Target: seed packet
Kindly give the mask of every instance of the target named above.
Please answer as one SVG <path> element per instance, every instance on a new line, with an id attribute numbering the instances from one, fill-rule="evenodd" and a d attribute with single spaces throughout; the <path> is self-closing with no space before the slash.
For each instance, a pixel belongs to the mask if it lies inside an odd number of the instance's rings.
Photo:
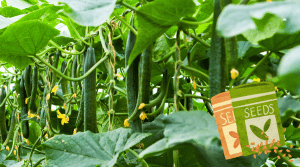
<path id="1" fill-rule="evenodd" d="M 238 86 L 227 92 L 222 92 L 229 94 L 230 98 L 231 110 L 232 110 L 238 135 L 233 137 L 232 136 L 233 132 L 225 131 L 223 126 L 223 131 L 219 131 L 226 160 L 236 157 L 237 154 L 230 154 L 229 147 L 224 147 L 223 143 L 229 144 L 234 140 L 239 139 L 241 150 L 241 154 L 245 156 L 261 152 L 266 152 L 265 150 L 285 145 L 285 143 L 278 105 L 273 83 L 263 82 L 254 83 Z M 218 112 L 220 112 L 220 105 L 226 102 L 218 102 L 220 94 L 218 94 L 211 99 L 216 120 L 218 126 L 220 126 L 219 124 L 224 124 L 224 118 L 222 123 L 222 116 L 218 117 Z M 224 109 L 229 106 L 223 105 Z M 238 145 L 235 142 L 233 146 Z M 226 103 L 230 103 L 228 99 Z M 228 116 L 226 116 L 228 122 Z M 225 137 L 229 135 L 229 138 Z"/>

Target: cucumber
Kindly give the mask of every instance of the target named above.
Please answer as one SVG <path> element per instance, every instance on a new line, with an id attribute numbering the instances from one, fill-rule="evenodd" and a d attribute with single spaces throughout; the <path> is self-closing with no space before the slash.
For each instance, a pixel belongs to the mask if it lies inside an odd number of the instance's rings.
<path id="1" fill-rule="evenodd" d="M 138 95 L 138 88 L 139 84 L 138 73 L 140 57 L 139 55 L 132 63 L 128 68 L 127 73 L 126 82 L 127 98 L 128 112 L 129 116 L 131 116 L 135 109 L 137 101 Z M 126 44 L 125 57 L 125 67 L 129 66 L 128 65 L 128 61 L 132 50 L 134 46 L 136 41 L 136 37 L 134 33 L 130 30 L 129 30 Z M 131 127 L 134 132 L 142 132 L 142 123 L 140 119 L 136 119 L 132 121 L 129 121 Z M 135 28 L 133 24 L 133 19 L 134 15 L 133 14 L 131 18 L 132 26 Z"/>
<path id="2" fill-rule="evenodd" d="M 61 80 L 61 84 L 62 90 L 64 97 L 66 103 L 67 98 L 66 96 L 68 93 L 68 81 L 62 78 Z M 66 60 L 65 62 L 64 60 L 61 66 L 61 71 L 64 75 L 66 73 L 67 69 L 66 70 L 67 64 Z"/>
<path id="3" fill-rule="evenodd" d="M 150 99 L 150 90 L 151 70 L 152 62 L 153 48 L 152 50 L 153 46 L 152 43 L 150 46 L 145 49 L 141 56 L 139 66 L 139 91 L 141 94 L 141 102 L 147 104 L 149 103 Z M 144 109 L 145 111 L 143 112 L 147 113 L 151 113 L 151 108 L 147 108 L 149 109 Z"/>
<path id="4" fill-rule="evenodd" d="M 217 20 L 221 12 L 220 0 L 215 0 L 214 3 L 214 14 L 212 32 L 211 54 L 209 60 L 209 96 L 212 97 L 220 93 L 225 91 L 226 80 L 227 76 L 226 57 L 224 45 L 224 38 L 219 37 L 216 30 L 216 26 Z"/>
<path id="5" fill-rule="evenodd" d="M 11 120 L 9 131 L 5 141 L 3 144 L 4 146 L 8 144 L 10 139 L 12 139 L 14 132 L 15 127 L 17 120 L 15 116 L 16 116 L 16 109 L 15 109 L 12 111 Z"/>
<path id="6" fill-rule="evenodd" d="M 97 126 L 97 122 L 96 107 L 97 109 L 96 102 L 96 70 L 94 70 L 89 76 L 84 79 L 84 86 L 83 90 L 84 94 L 84 131 L 88 130 L 94 133 L 98 133 Z M 87 50 L 85 58 L 83 68 L 84 66 L 84 71 L 88 71 L 91 67 L 95 65 L 96 61 L 95 52 L 94 48 L 90 46 Z"/>
<path id="7" fill-rule="evenodd" d="M 32 88 L 31 83 L 30 79 L 31 81 L 31 65 L 28 65 L 25 69 L 23 76 L 24 74 L 24 84 L 26 92 L 27 97 L 26 98 L 31 96 L 31 90 Z"/>
<path id="8" fill-rule="evenodd" d="M 24 138 L 28 138 L 29 136 L 29 124 L 28 120 L 23 120 L 27 118 L 28 114 L 28 106 L 29 105 L 25 104 L 25 100 L 27 97 L 25 86 L 24 75 L 21 77 L 20 86 L 20 91 L 21 107 L 21 114 L 22 126 L 22 130 L 23 136 Z"/>
<path id="9" fill-rule="evenodd" d="M 75 78 L 77 77 L 77 64 L 78 66 L 77 59 L 77 54 L 74 59 L 74 61 L 72 67 L 72 77 Z M 77 91 L 77 82 L 75 81 L 72 82 L 73 92 L 76 93 Z"/>
<path id="10" fill-rule="evenodd" d="M 6 120 L 5 111 L 5 103 L 0 109 L 0 133 L 1 131 L 0 136 L 1 134 L 0 139 L 1 144 L 5 139 L 6 139 L 7 135 Z M 5 86 L 2 86 L 1 88 L 0 103 L 1 104 L 4 100 L 6 96 L 6 93 Z"/>
<path id="11" fill-rule="evenodd" d="M 75 124 L 77 129 L 78 129 L 82 126 L 84 118 L 84 91 L 81 95 L 80 107 L 79 107 L 78 111 L 78 115 L 76 120 L 76 124 Z"/>
<path id="12" fill-rule="evenodd" d="M 36 64 L 33 69 L 32 79 L 32 83 L 31 96 L 29 104 L 29 109 L 32 113 L 36 113 L 36 106 L 35 101 L 37 92 L 38 82 L 38 67 Z"/>

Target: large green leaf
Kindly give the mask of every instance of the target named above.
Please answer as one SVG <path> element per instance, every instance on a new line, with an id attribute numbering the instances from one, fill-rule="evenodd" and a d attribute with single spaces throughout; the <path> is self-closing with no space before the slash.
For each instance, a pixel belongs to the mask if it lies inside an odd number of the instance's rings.
<path id="1" fill-rule="evenodd" d="M 45 152 L 47 160 L 53 165 L 62 166 L 72 166 L 76 163 L 76 166 L 92 166 L 99 165 L 105 167 L 111 167 L 116 163 L 120 153 L 133 146 L 139 143 L 143 139 L 151 135 L 152 134 L 146 133 L 132 133 L 130 129 L 119 128 L 119 129 L 112 131 L 101 133 L 95 134 L 89 131 L 84 132 L 80 132 L 74 135 L 59 135 L 52 138 L 42 144 Z"/>
<path id="2" fill-rule="evenodd" d="M 138 32 L 136 43 L 131 53 L 128 64 L 129 66 L 137 56 L 139 54 L 165 32 L 171 27 L 179 22 L 180 18 L 186 16 L 195 12 L 195 3 L 191 0 L 184 0 L 186 1 L 178 0 L 157 0 L 142 6 L 137 12 L 137 20 L 138 24 L 137 28 Z"/>
<path id="3" fill-rule="evenodd" d="M 217 29 L 222 36 L 229 37 L 235 36 L 244 32 L 248 30 L 252 30 L 259 29 L 264 26 L 270 22 L 261 22 L 265 15 L 268 13 L 274 14 L 282 18 L 286 19 L 284 22 L 285 26 L 284 27 L 284 32 L 289 33 L 295 33 L 300 31 L 300 23 L 299 18 L 300 10 L 298 10 L 300 6 L 300 2 L 275 2 L 269 3 L 259 3 L 252 5 L 227 5 L 222 12 L 217 23 Z M 253 21 L 255 20 L 262 20 L 260 21 Z"/>
<path id="4" fill-rule="evenodd" d="M 285 132 L 284 132 L 286 140 L 291 140 L 296 141 L 300 139 L 300 129 L 298 128 L 293 127 L 295 126 L 289 126 L 288 129 L 287 127 Z"/>
<path id="5" fill-rule="evenodd" d="M 242 58 L 251 56 L 256 55 L 264 51 L 265 51 L 265 49 L 257 45 L 254 45 L 247 41 L 239 41 L 237 42 L 238 50 L 238 58 L 242 59 Z"/>
<path id="6" fill-rule="evenodd" d="M 174 113 L 168 116 L 161 116 L 157 122 L 159 126 L 153 128 L 155 129 L 158 128 L 158 131 L 152 131 L 157 134 L 158 134 L 161 129 L 163 129 L 164 137 L 153 144 L 140 153 L 140 156 L 145 158 L 173 149 L 187 148 L 189 146 L 193 145 L 196 150 L 196 157 L 198 162 L 201 166 L 212 167 L 223 167 L 240 166 L 244 167 L 249 166 L 254 167 L 262 165 L 264 163 L 268 156 L 262 154 L 258 156 L 256 161 L 253 161 L 253 156 L 239 157 L 234 159 L 228 160 L 225 159 L 223 150 L 220 141 L 217 127 L 215 119 L 206 112 L 202 111 L 182 112 L 184 111 Z"/>
<path id="7" fill-rule="evenodd" d="M 294 99 L 292 96 L 289 95 L 283 98 L 279 98 L 277 99 L 280 113 L 281 117 L 281 122 L 283 123 L 287 121 L 291 116 L 296 115 L 297 112 L 300 111 L 300 102 Z"/>
<path id="8" fill-rule="evenodd" d="M 33 55 L 37 53 L 41 49 L 45 47 L 50 39 L 59 34 L 59 31 L 37 20 L 29 20 L 31 21 L 26 21 L 10 25 L 6 30 L 0 37 L 0 49 L 1 51 L 0 56 L 0 60 L 11 64 L 18 68 L 23 69 L 33 61 L 25 55 Z"/>
<path id="9" fill-rule="evenodd" d="M 23 14 L 25 13 L 21 10 L 17 8 L 10 6 L 5 6 L 7 7 L 0 8 L 0 15 L 5 16 L 3 17 L 8 17 L 8 18 Z"/>
<path id="10" fill-rule="evenodd" d="M 98 26 L 104 23 L 109 17 L 113 11 L 115 6 L 116 0 L 103 0 L 99 1 L 89 0 L 81 1 L 83 0 L 58 0 L 65 3 L 70 7 L 65 10 L 66 14 L 76 22 L 81 25 L 86 26 Z"/>
<path id="11" fill-rule="evenodd" d="M 300 46 L 299 46 L 292 49 L 286 53 L 280 62 L 278 69 L 279 83 L 281 85 L 285 88 L 295 93 L 296 93 L 300 94 L 300 74 L 299 76 L 300 70 L 300 65 L 299 67 L 300 61 L 299 56 L 300 50 Z"/>

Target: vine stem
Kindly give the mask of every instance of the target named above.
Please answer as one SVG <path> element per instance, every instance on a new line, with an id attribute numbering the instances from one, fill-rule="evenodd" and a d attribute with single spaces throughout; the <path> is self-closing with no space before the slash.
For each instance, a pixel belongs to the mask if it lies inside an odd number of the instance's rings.
<path id="1" fill-rule="evenodd" d="M 289 118 L 293 118 L 292 119 L 297 121 L 300 122 L 300 119 L 295 117 L 296 116 L 292 116 Z"/>
<path id="2" fill-rule="evenodd" d="M 37 167 L 42 161 L 46 159 L 45 157 L 43 158 L 42 158 L 36 162 L 36 164 L 32 167 Z"/>
<path id="3" fill-rule="evenodd" d="M 135 12 L 137 12 L 138 9 L 134 7 L 133 7 L 126 3 L 122 1 L 121 1 L 118 3 L 130 9 Z"/>
<path id="4" fill-rule="evenodd" d="M 198 37 L 193 34 L 192 34 L 185 30 L 181 30 L 187 35 L 190 36 L 196 40 L 198 42 L 204 45 L 205 46 L 210 48 L 211 46 L 211 45 Z"/>
<path id="5" fill-rule="evenodd" d="M 71 19 L 69 19 L 70 24 L 73 30 L 78 37 L 80 41 L 84 43 L 89 46 L 90 44 L 83 39 L 80 35 L 79 33 L 73 25 L 71 21 Z"/>
<path id="6" fill-rule="evenodd" d="M 128 151 L 134 155 L 138 160 L 138 161 L 142 161 L 142 162 L 146 167 L 150 167 L 149 166 L 145 160 L 139 156 L 136 152 L 131 149 L 127 149 L 127 151 Z"/>
<path id="7" fill-rule="evenodd" d="M 208 23 L 212 21 L 213 21 L 213 12 L 208 18 L 199 22 L 195 22 L 186 20 L 180 20 L 181 23 L 189 25 L 196 25 L 197 26 L 203 24 Z"/>
<path id="8" fill-rule="evenodd" d="M 82 51 L 78 52 L 69 52 L 58 46 L 59 45 L 54 42 L 55 41 L 49 40 L 50 45 L 51 44 L 60 51 L 67 54 L 74 55 L 79 55 L 83 53 L 86 49 L 84 45 L 84 49 Z"/>
<path id="9" fill-rule="evenodd" d="M 176 35 L 176 50 L 175 54 L 176 58 L 175 68 L 175 72 L 173 81 L 174 85 L 174 102 L 175 112 L 178 111 L 178 103 L 179 101 L 177 93 L 179 90 L 179 81 L 178 76 L 180 72 L 181 65 L 180 54 L 180 31 L 182 30 L 178 29 Z"/>
<path id="10" fill-rule="evenodd" d="M 59 70 L 54 67 L 38 56 L 37 55 L 33 55 L 33 57 L 34 57 L 43 63 L 47 66 L 57 74 L 63 78 L 70 81 L 80 81 L 84 79 L 90 74 L 103 62 L 108 58 L 108 53 L 106 53 L 106 55 L 101 59 L 89 70 L 83 75 L 81 77 L 75 78 L 70 77 L 65 75 L 59 71 Z"/>
<path id="11" fill-rule="evenodd" d="M 265 57 L 261 59 L 251 71 L 245 78 L 241 84 L 245 84 L 249 78 L 250 78 L 257 68 L 261 65 L 271 56 L 272 52 L 268 53 L 268 54 L 264 56 Z"/>
<path id="12" fill-rule="evenodd" d="M 283 154 L 279 152 L 276 153 L 280 156 L 280 157 L 288 166 L 289 167 L 296 167 L 296 165 L 295 165 L 291 162 L 289 162 L 288 158 L 283 156 Z"/>
<path id="13" fill-rule="evenodd" d="M 209 76 L 201 71 L 198 70 L 192 67 L 182 65 L 181 68 L 195 73 L 204 77 L 207 79 L 209 79 Z"/>
<path id="14" fill-rule="evenodd" d="M 209 98 L 203 96 L 199 96 L 191 94 L 184 94 L 184 97 L 191 98 L 198 98 L 208 102 L 211 102 Z"/>
<path id="15" fill-rule="evenodd" d="M 131 26 L 130 25 L 129 23 L 128 23 L 115 12 L 113 12 L 113 13 L 117 19 L 118 19 L 128 27 L 135 35 L 136 37 L 138 35 L 137 31 Z"/>
<path id="16" fill-rule="evenodd" d="M 12 91 L 11 91 L 8 93 L 7 94 L 5 98 L 1 104 L 0 105 L 1 108 L 5 103 L 9 96 L 11 95 Z"/>
<path id="17" fill-rule="evenodd" d="M 31 150 L 30 155 L 27 162 L 25 166 L 28 166 L 30 162 L 31 163 L 32 163 L 31 160 L 34 150 L 37 144 L 45 134 L 44 130 L 42 130 L 41 135 L 35 142 Z"/>

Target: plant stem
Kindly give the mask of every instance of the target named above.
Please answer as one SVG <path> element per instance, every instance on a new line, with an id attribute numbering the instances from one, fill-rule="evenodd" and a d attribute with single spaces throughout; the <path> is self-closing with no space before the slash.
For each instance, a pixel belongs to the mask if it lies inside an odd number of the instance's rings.
<path id="1" fill-rule="evenodd" d="M 179 80 L 178 76 L 180 72 L 180 69 L 182 65 L 180 64 L 182 63 L 180 59 L 180 31 L 182 30 L 178 29 L 176 35 L 176 49 L 175 56 L 176 60 L 175 67 L 175 72 L 173 81 L 174 89 L 174 104 L 175 112 L 178 111 L 178 105 L 179 99 L 177 93 L 179 90 Z"/>
<path id="2" fill-rule="evenodd" d="M 130 9 L 135 12 L 137 12 L 138 9 L 134 7 L 131 6 L 123 1 L 121 1 L 120 4 Z"/>
<path id="3" fill-rule="evenodd" d="M 12 92 L 11 90 L 9 93 L 8 92 L 5 98 L 1 104 L 0 105 L 1 108 L 4 104 L 5 106 L 6 101 Z"/>
<path id="4" fill-rule="evenodd" d="M 193 34 L 192 34 L 185 30 L 181 30 L 187 35 L 190 36 L 200 43 L 204 45 L 205 46 L 210 48 L 212 46 L 206 42 Z"/>
<path id="5" fill-rule="evenodd" d="M 128 151 L 134 155 L 138 160 L 138 161 L 142 161 L 142 162 L 146 167 L 150 167 L 149 166 L 145 160 L 139 157 L 139 156 L 136 152 L 131 149 L 127 149 L 127 151 Z"/>
<path id="6" fill-rule="evenodd" d="M 123 23 L 137 36 L 138 34 L 136 30 L 131 26 L 130 25 L 129 23 L 128 23 L 115 12 L 113 12 L 113 13 L 117 19 L 118 19 Z"/>
<path id="7" fill-rule="evenodd" d="M 280 157 L 288 166 L 289 167 L 296 167 L 296 165 L 294 165 L 291 161 L 290 163 L 287 157 L 283 157 L 283 154 L 279 152 L 276 153 L 280 156 Z"/>
<path id="8" fill-rule="evenodd" d="M 297 121 L 300 122 L 300 119 L 295 117 L 296 116 L 292 116 L 289 118 L 293 118 L 292 119 Z"/>
<path id="9" fill-rule="evenodd" d="M 49 40 L 50 45 L 51 44 L 56 48 L 62 52 L 67 54 L 74 55 L 79 55 L 83 53 L 86 49 L 84 45 L 84 49 L 82 51 L 78 52 L 70 52 L 66 51 L 60 47 L 58 46 L 59 45 L 54 42 L 55 41 Z"/>
<path id="10" fill-rule="evenodd" d="M 42 161 L 46 159 L 45 157 L 43 158 L 42 158 L 36 162 L 36 165 L 35 163 L 33 167 L 37 167 Z"/>
<path id="11" fill-rule="evenodd" d="M 75 78 L 70 77 L 65 75 L 62 73 L 57 69 L 51 65 L 41 58 L 36 55 L 34 55 L 35 58 L 39 60 L 47 66 L 57 74 L 63 78 L 67 80 L 74 81 L 80 81 L 84 79 L 90 74 L 103 62 L 108 58 L 108 54 L 106 54 L 103 58 L 98 61 L 94 66 L 83 75 L 81 77 Z"/>
<path id="12" fill-rule="evenodd" d="M 213 12 L 208 18 L 199 22 L 195 22 L 186 20 L 180 20 L 181 23 L 189 25 L 193 25 L 197 26 L 203 24 L 208 23 L 212 21 L 213 21 Z"/>
<path id="13" fill-rule="evenodd" d="M 80 35 L 79 33 L 73 25 L 71 21 L 71 19 L 69 19 L 70 24 L 73 30 L 79 39 L 81 41 L 87 45 L 89 46 L 90 44 L 83 39 Z"/>
<path id="14" fill-rule="evenodd" d="M 163 57 L 158 60 L 154 60 L 153 62 L 159 62 L 166 61 L 175 53 L 176 49 L 174 49 L 172 50 Z M 181 50 L 187 47 L 186 46 L 185 44 L 184 44 L 183 43 L 180 47 Z"/>
<path id="15" fill-rule="evenodd" d="M 241 5 L 245 5 L 251 0 L 243 0 L 238 4 Z"/>
<path id="16" fill-rule="evenodd" d="M 184 97 L 191 98 L 196 98 L 203 99 L 205 101 L 210 102 L 210 99 L 206 97 L 202 96 L 199 96 L 191 94 L 184 94 Z"/>
<path id="17" fill-rule="evenodd" d="M 195 73 L 202 76 L 206 79 L 209 79 L 209 76 L 201 71 L 198 70 L 192 67 L 182 65 L 181 68 Z"/>
<path id="18" fill-rule="evenodd" d="M 247 81 L 252 75 L 258 67 L 264 63 L 264 61 L 265 61 L 271 56 L 272 52 L 268 53 L 268 54 L 264 56 L 265 57 L 261 59 L 251 71 L 245 78 L 241 84 L 245 84 Z"/>
<path id="19" fill-rule="evenodd" d="M 31 150 L 30 155 L 27 162 L 26 166 L 30 165 L 28 164 L 31 163 L 32 163 L 31 160 L 33 153 L 34 150 L 37 144 L 41 139 L 44 135 L 45 133 L 43 129 L 41 135 L 37 140 L 36 140 Z"/>

